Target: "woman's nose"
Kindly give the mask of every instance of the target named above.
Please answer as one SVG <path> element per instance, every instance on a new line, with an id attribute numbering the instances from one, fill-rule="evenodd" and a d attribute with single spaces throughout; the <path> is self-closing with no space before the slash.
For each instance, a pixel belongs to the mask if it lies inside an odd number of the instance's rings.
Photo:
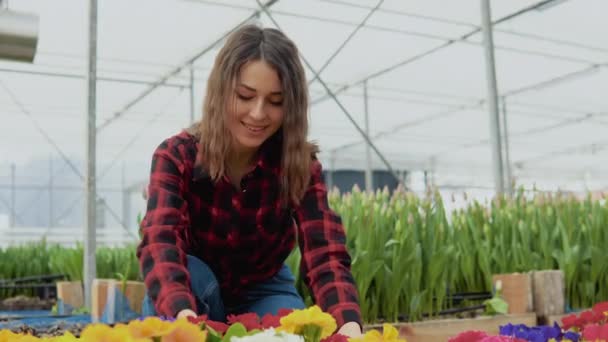
<path id="1" fill-rule="evenodd" d="M 265 118 L 264 104 L 264 100 L 260 100 L 256 101 L 253 107 L 250 112 L 250 116 L 257 120 L 261 120 Z"/>

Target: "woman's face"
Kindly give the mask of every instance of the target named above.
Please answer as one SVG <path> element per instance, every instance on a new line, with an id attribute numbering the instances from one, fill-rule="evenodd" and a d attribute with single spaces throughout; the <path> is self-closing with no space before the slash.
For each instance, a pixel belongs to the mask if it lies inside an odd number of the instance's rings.
<path id="1" fill-rule="evenodd" d="M 237 152 L 252 152 L 261 146 L 263 142 L 275 133 L 282 125 L 284 114 L 282 87 L 278 74 L 272 67 L 265 62 L 259 60 L 246 63 L 241 69 L 234 92 L 234 101 L 228 104 L 228 126 L 236 144 Z"/>

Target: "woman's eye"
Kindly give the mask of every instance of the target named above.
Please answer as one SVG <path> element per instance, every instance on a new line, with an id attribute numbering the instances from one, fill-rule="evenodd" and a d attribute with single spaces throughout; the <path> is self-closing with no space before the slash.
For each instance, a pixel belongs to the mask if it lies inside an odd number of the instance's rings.
<path id="1" fill-rule="evenodd" d="M 243 96 L 245 95 L 239 94 L 237 92 L 237 96 L 239 99 L 247 101 L 252 99 L 254 97 L 247 96 Z"/>
<path id="2" fill-rule="evenodd" d="M 274 106 L 282 106 L 283 102 L 281 101 L 270 101 L 270 104 Z"/>

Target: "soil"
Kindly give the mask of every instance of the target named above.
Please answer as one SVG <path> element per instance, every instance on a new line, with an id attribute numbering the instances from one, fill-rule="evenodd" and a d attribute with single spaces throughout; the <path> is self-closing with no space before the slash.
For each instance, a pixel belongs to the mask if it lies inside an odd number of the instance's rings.
<path id="1" fill-rule="evenodd" d="M 85 328 L 86 324 L 74 323 L 67 324 L 65 323 L 59 323 L 51 326 L 45 327 L 36 328 L 30 327 L 25 325 L 10 329 L 12 332 L 20 334 L 29 334 L 33 336 L 41 338 L 44 337 L 53 337 L 60 336 L 64 335 L 68 331 L 76 337 L 80 337 L 81 332 Z"/>
<path id="2" fill-rule="evenodd" d="M 0 311 L 27 310 L 51 310 L 56 301 L 55 299 L 41 299 L 37 297 L 28 297 L 22 295 L 2 300 L 0 303 Z"/>

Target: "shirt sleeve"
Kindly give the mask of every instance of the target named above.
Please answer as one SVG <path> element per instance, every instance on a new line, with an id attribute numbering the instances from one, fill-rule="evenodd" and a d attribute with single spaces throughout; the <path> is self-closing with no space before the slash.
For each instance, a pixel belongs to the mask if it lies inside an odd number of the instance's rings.
<path id="1" fill-rule="evenodd" d="M 190 222 L 187 202 L 184 197 L 184 162 L 177 146 L 173 146 L 171 140 L 167 140 L 160 145 L 153 154 L 148 192 L 147 210 L 140 227 L 142 235 L 142 240 L 137 249 L 137 254 L 147 290 L 148 295 L 154 303 L 158 316 L 175 317 L 182 309 L 191 309 L 196 311 L 196 305 L 190 286 L 190 277 L 187 267 L 187 258 L 184 237 Z"/>
<path id="2" fill-rule="evenodd" d="M 350 269 L 351 259 L 346 247 L 346 238 L 344 228 L 340 217 L 329 207 L 326 187 L 322 178 L 322 167 L 319 161 L 314 159 L 311 167 L 312 172 L 310 185 L 295 213 L 299 228 L 299 242 L 302 253 L 301 270 L 305 283 L 311 291 L 317 304 L 325 311 L 331 314 L 336 320 L 339 327 L 348 322 L 357 322 L 362 326 L 357 288 Z"/>

